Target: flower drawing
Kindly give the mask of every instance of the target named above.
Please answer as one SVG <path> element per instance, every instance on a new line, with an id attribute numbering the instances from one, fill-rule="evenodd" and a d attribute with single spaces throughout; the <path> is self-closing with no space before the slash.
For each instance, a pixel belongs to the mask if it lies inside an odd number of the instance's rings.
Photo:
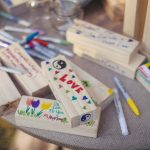
<path id="1" fill-rule="evenodd" d="M 30 107 L 32 104 L 33 99 L 27 98 L 26 105 L 27 105 L 26 114 L 30 109 Z"/>
<path id="2" fill-rule="evenodd" d="M 45 102 L 41 104 L 41 109 L 43 110 L 47 110 L 51 108 L 52 106 L 52 102 L 48 103 L 45 103 Z"/>
<path id="3" fill-rule="evenodd" d="M 35 112 L 36 107 L 37 109 L 40 103 L 40 100 L 34 100 L 36 101 L 32 101 L 32 106 L 34 109 L 31 109 L 31 114 L 33 115 Z"/>
<path id="4" fill-rule="evenodd" d="M 47 102 L 43 102 L 41 105 L 41 111 L 36 114 L 36 115 L 40 117 L 44 110 L 46 110 L 51 109 L 52 105 L 52 102 L 48 102 L 47 104 Z"/>
<path id="5" fill-rule="evenodd" d="M 26 102 L 27 107 L 28 106 L 31 106 L 32 104 L 33 99 L 28 98 Z"/>
<path id="6" fill-rule="evenodd" d="M 32 106 L 33 108 L 37 108 L 39 106 L 40 102 L 40 100 L 35 100 L 37 101 L 32 101 Z"/>

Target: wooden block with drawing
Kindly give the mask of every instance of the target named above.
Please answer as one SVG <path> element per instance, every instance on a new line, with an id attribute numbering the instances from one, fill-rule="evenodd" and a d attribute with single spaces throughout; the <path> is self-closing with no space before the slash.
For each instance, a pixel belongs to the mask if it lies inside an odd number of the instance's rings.
<path id="1" fill-rule="evenodd" d="M 61 132 L 65 133 L 78 135 L 92 137 L 97 137 L 97 133 L 99 124 L 100 114 L 100 108 L 98 108 L 97 114 L 98 118 L 94 121 L 91 121 L 87 122 L 84 124 L 77 127 L 71 128 L 70 125 L 69 119 L 67 113 L 64 111 L 63 106 L 61 102 L 56 100 L 44 99 L 35 97 L 23 96 L 17 109 L 15 115 L 16 125 L 21 126 L 27 127 L 40 129 L 54 131 Z"/>
<path id="2" fill-rule="evenodd" d="M 113 98 L 112 89 L 111 89 L 100 81 L 98 80 L 94 77 L 78 66 L 69 60 L 67 61 L 69 62 L 71 66 L 74 70 L 82 83 L 84 87 L 91 97 L 96 105 L 101 107 L 102 109 L 102 111 L 106 107 L 112 102 Z M 45 62 L 42 62 L 41 67 L 42 65 L 42 69 L 44 75 L 45 73 L 45 71 L 44 66 Z"/>
<path id="3" fill-rule="evenodd" d="M 133 59 L 130 65 L 122 63 L 117 63 L 108 59 L 105 57 L 101 55 L 102 56 L 96 59 L 95 58 L 95 57 L 90 54 L 90 56 L 87 49 L 88 48 L 85 48 L 78 46 L 75 45 L 74 48 L 74 52 L 78 55 L 85 58 L 102 66 L 107 68 L 120 74 L 129 78 L 134 79 L 135 77 L 136 71 L 139 66 L 144 62 L 145 58 L 146 57 L 137 53 Z"/>
<path id="4" fill-rule="evenodd" d="M 31 95 L 43 95 L 43 94 L 48 92 L 49 90 L 48 83 L 47 81 L 42 74 L 42 73 L 41 69 L 33 59 L 24 51 L 22 47 L 17 44 L 14 44 L 6 48 L 0 50 L 0 58 L 5 65 L 11 68 L 13 68 L 20 69 L 24 71 L 24 74 L 20 75 L 14 74 L 13 76 L 22 88 L 26 94 Z"/>
<path id="5" fill-rule="evenodd" d="M 92 120 L 96 119 L 97 109 L 96 105 L 95 104 L 88 93 L 85 89 L 76 73 L 75 72 L 69 62 L 64 56 L 60 55 L 43 63 L 42 66 L 45 71 L 45 73 L 50 84 L 50 88 L 51 88 L 56 98 L 61 101 L 66 111 L 67 112 L 73 127 L 84 123 L 90 120 Z"/>
<path id="6" fill-rule="evenodd" d="M 1 82 L 0 87 L 0 115 L 1 115 L 7 111 L 9 111 L 7 110 L 13 107 L 16 107 L 16 105 L 18 101 L 19 99 L 20 101 L 21 96 L 19 92 L 12 81 L 9 76 L 6 72 L 0 71 L 0 84 Z"/>
<path id="7" fill-rule="evenodd" d="M 94 77 L 75 64 L 68 60 L 71 66 L 74 70 L 81 81 L 86 90 L 89 94 L 97 106 L 99 106 L 103 109 L 102 110 L 106 107 L 112 102 L 113 98 L 112 89 L 111 89 L 100 81 L 98 80 Z"/>
<path id="8" fill-rule="evenodd" d="M 136 79 L 145 87 L 148 92 L 150 92 L 150 62 L 147 63 L 139 67 L 136 74 Z"/>
<path id="9" fill-rule="evenodd" d="M 69 28 L 66 34 L 67 40 L 72 43 L 77 45 L 81 45 L 80 44 L 85 47 L 89 47 L 92 49 L 91 54 L 94 52 L 95 53 L 98 55 L 102 55 L 100 54 L 107 56 L 107 58 L 111 60 L 116 59 L 124 63 L 128 64 L 132 61 L 131 60 L 137 52 L 139 47 L 139 42 L 135 40 L 125 36 L 119 34 L 108 30 L 89 23 L 84 21 L 79 20 L 75 20 L 73 25 Z"/>

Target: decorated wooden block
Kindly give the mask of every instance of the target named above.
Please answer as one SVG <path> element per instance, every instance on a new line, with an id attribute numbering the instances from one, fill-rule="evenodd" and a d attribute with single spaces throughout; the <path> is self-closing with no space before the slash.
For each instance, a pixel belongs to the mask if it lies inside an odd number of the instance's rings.
<path id="1" fill-rule="evenodd" d="M 98 80 L 88 73 L 81 68 L 76 65 L 70 61 L 68 59 L 68 63 L 69 62 L 71 66 L 74 70 L 82 83 L 84 87 L 91 97 L 91 98 L 94 102 L 95 104 L 99 106 L 103 109 L 111 103 L 114 97 L 112 93 L 112 89 L 111 89 L 104 84 L 100 81 Z"/>
<path id="2" fill-rule="evenodd" d="M 5 112 L 10 108 L 14 107 L 17 103 L 18 100 L 20 100 L 21 96 L 19 92 L 12 81 L 9 76 L 6 72 L 0 71 L 0 115 L 1 115 Z"/>
<path id="3" fill-rule="evenodd" d="M 136 79 L 146 88 L 149 93 L 150 91 L 150 62 L 147 63 L 139 67 L 136 74 Z"/>
<path id="4" fill-rule="evenodd" d="M 113 32 L 103 28 L 89 23 L 84 21 L 79 20 L 75 20 L 75 22 L 72 27 L 68 29 L 66 36 L 67 36 L 67 40 L 72 43 L 77 45 L 81 45 L 80 44 L 85 47 L 89 47 L 91 49 L 91 53 L 96 53 L 99 57 L 101 54 L 107 56 L 107 58 L 111 60 L 116 59 L 119 61 L 123 62 L 128 64 L 134 56 L 138 49 L 139 42 L 135 40 L 130 38 Z"/>
<path id="5" fill-rule="evenodd" d="M 26 94 L 31 95 L 42 95 L 48 91 L 49 89 L 47 80 L 46 80 L 42 74 L 41 68 L 37 65 L 37 64 L 22 48 L 22 47 L 17 44 L 14 44 L 6 48 L 0 50 L 0 58 L 5 65 L 11 68 L 13 68 L 20 69 L 24 71 L 24 74 L 20 75 L 16 75 L 16 74 L 13 75 L 21 87 L 22 87 Z"/>
<path id="6" fill-rule="evenodd" d="M 144 62 L 145 58 L 146 57 L 137 53 L 131 62 L 130 65 L 126 64 L 119 62 L 121 63 L 117 63 L 106 58 L 107 57 L 102 56 L 96 59 L 95 58 L 94 56 L 89 55 L 88 51 L 86 51 L 86 48 L 82 48 L 79 46 L 74 46 L 74 52 L 78 55 L 85 58 L 102 66 L 107 68 L 120 74 L 129 78 L 134 79 L 135 77 L 136 71 L 139 66 Z"/>
<path id="7" fill-rule="evenodd" d="M 67 113 L 68 113 L 70 119 L 73 126 L 76 126 L 91 120 L 95 119 L 96 117 L 97 108 L 94 103 L 90 96 L 85 89 L 77 75 L 69 63 L 69 62 L 64 56 L 60 55 L 56 57 L 45 62 L 45 64 L 43 64 L 43 68 L 45 69 L 45 73 L 48 79 L 50 84 L 50 88 L 51 88 L 56 98 L 60 100 L 63 104 Z"/>
<path id="8" fill-rule="evenodd" d="M 84 125 L 81 125 L 77 127 L 71 128 L 68 116 L 64 110 L 63 107 L 62 103 L 60 101 L 54 100 L 44 99 L 35 97 L 23 96 L 17 109 L 15 115 L 16 125 L 21 126 L 27 127 L 40 129 L 53 131 L 62 132 L 70 134 L 81 135 L 81 136 L 96 137 L 98 129 L 100 116 L 100 108 L 98 108 L 97 115 L 98 116 L 97 120 L 93 121 L 86 122 Z"/>
<path id="9" fill-rule="evenodd" d="M 111 89 L 100 81 L 98 80 L 94 77 L 78 66 L 70 61 L 69 59 L 68 61 L 69 63 L 76 73 L 82 83 L 82 84 L 86 90 L 89 94 L 91 98 L 98 107 L 99 105 L 102 109 L 106 109 L 104 108 L 106 107 L 112 102 L 113 98 L 114 97 L 112 93 L 112 89 Z M 45 74 L 45 70 L 44 65 L 45 67 L 45 62 L 42 62 L 42 65 L 41 63 L 43 74 Z"/>

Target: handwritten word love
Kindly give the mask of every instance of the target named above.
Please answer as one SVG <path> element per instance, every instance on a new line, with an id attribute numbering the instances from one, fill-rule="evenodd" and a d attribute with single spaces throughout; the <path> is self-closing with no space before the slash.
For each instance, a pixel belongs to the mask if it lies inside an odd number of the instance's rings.
<path id="1" fill-rule="evenodd" d="M 76 92 L 79 93 L 84 90 L 83 89 L 83 88 L 72 80 L 71 79 L 67 79 L 68 75 L 66 74 L 59 78 L 60 81 L 65 82 L 67 83 L 65 84 L 70 84 L 72 89 L 75 89 Z"/>

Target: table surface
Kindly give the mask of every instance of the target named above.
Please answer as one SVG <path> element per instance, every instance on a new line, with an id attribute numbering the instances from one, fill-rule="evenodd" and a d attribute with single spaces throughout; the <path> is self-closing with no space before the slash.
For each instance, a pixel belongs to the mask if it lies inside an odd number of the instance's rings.
<path id="1" fill-rule="evenodd" d="M 115 108 L 113 103 L 109 105 L 106 109 L 102 111 L 99 128 L 98 134 L 98 138 L 91 138 L 61 133 L 51 131 L 39 130 L 37 129 L 17 127 L 18 128 L 31 135 L 46 141 L 52 143 L 60 145 L 74 149 L 88 149 L 92 150 L 99 149 L 149 149 L 150 145 L 150 125 L 149 127 L 150 121 L 150 105 L 149 94 L 137 80 L 131 80 L 116 73 L 98 65 L 85 59 L 76 56 L 70 59 L 75 63 L 108 86 L 112 88 L 114 87 L 112 82 L 112 78 L 117 75 L 131 95 L 140 109 L 141 113 L 141 117 L 136 117 L 129 109 L 125 101 L 121 98 L 122 103 L 130 134 L 126 137 L 121 135 L 121 132 L 116 113 Z M 49 35 L 52 35 L 58 37 L 58 35 L 52 28 L 49 21 L 48 22 L 48 17 L 43 18 L 45 19 L 35 18 L 36 22 L 33 26 L 38 28 L 38 27 L 43 29 L 47 31 Z M 2 116 L 4 119 L 15 126 L 15 122 L 14 113 L 13 113 Z M 33 17 L 29 14 L 34 12 L 29 12 L 20 16 L 25 18 L 32 21 Z M 16 25 L 8 21 L 2 20 L 0 22 L 0 28 L 7 24 L 12 25 Z M 101 24 L 98 20 L 96 23 Z M 92 18 L 90 22 L 94 22 Z M 90 18 L 86 17 L 87 21 Z M 115 28 L 118 24 L 116 22 Z M 105 25 L 102 23 L 103 27 Z M 113 28 L 111 24 L 112 30 Z M 108 22 L 107 23 L 109 26 Z"/>

